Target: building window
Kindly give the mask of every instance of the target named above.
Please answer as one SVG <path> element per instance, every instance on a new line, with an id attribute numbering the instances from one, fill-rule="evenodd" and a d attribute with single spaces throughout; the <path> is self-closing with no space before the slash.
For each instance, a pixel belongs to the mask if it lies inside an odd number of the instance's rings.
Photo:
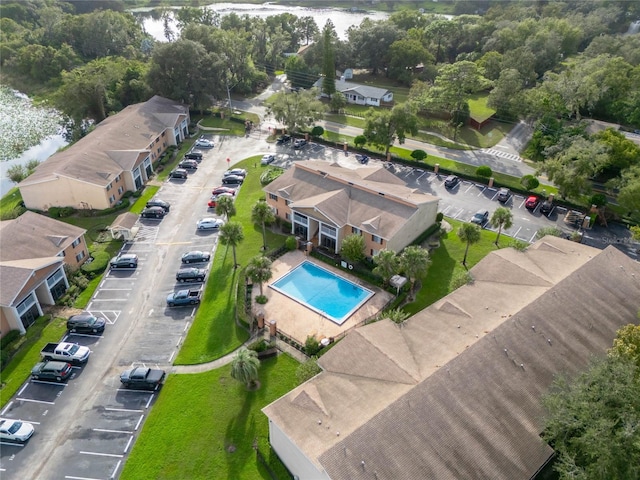
<path id="1" fill-rule="evenodd" d="M 84 251 L 80 251 L 75 257 L 77 262 L 81 261 L 85 256 L 85 252 Z"/>
<path id="2" fill-rule="evenodd" d="M 114 203 L 116 198 L 115 195 L 111 195 L 113 196 L 109 197 L 109 202 L 110 204 Z"/>
<path id="3" fill-rule="evenodd" d="M 330 226 L 323 224 L 321 224 L 321 230 L 322 234 L 328 235 L 333 237 L 335 238 L 337 237 L 336 233 L 336 229 Z"/>
<path id="4" fill-rule="evenodd" d="M 361 234 L 361 230 L 359 228 L 353 227 L 352 228 L 352 234 L 356 234 L 359 235 Z"/>
<path id="5" fill-rule="evenodd" d="M 60 257 L 64 257 L 65 256 L 65 252 L 63 251 L 61 251 L 61 252 L 56 255 L 56 256 Z"/>
<path id="6" fill-rule="evenodd" d="M 285 202 L 288 207 L 292 202 L 290 200 L 286 200 Z"/>
<path id="7" fill-rule="evenodd" d="M 118 189 L 118 194 L 121 195 L 124 191 L 124 187 L 120 186 Z"/>
<path id="8" fill-rule="evenodd" d="M 289 213 L 286 213 L 285 216 L 286 220 L 289 221 L 290 221 L 291 218 Z"/>
<path id="9" fill-rule="evenodd" d="M 77 238 L 72 244 L 72 247 L 74 247 L 78 246 L 81 242 L 81 238 Z"/>
<path id="10" fill-rule="evenodd" d="M 308 225 L 308 217 L 307 217 L 296 212 L 294 212 L 294 218 L 296 222 L 306 226 Z"/>
<path id="11" fill-rule="evenodd" d="M 375 235 L 372 235 L 372 241 L 376 243 L 381 244 L 383 243 L 383 239 L 382 238 Z"/>
<path id="12" fill-rule="evenodd" d="M 278 201 L 278 197 L 274 194 L 270 193 L 269 195 L 269 199 L 272 200 Z"/>
<path id="13" fill-rule="evenodd" d="M 119 176 L 116 176 L 114 180 L 116 183 L 120 181 L 121 177 L 121 175 L 117 175 Z"/>
<path id="14" fill-rule="evenodd" d="M 106 190 L 106 191 L 110 191 L 112 187 L 112 184 L 111 183 L 107 185 Z"/>
<path id="15" fill-rule="evenodd" d="M 160 138 L 158 136 L 155 141 L 155 143 L 159 143 L 160 142 Z"/>
<path id="16" fill-rule="evenodd" d="M 159 146 L 157 149 L 157 150 L 158 155 L 161 151 L 161 149 Z"/>

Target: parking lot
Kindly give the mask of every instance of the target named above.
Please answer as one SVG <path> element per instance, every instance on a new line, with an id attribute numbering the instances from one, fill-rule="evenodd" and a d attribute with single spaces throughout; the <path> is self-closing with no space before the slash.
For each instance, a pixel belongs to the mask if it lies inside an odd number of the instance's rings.
<path id="1" fill-rule="evenodd" d="M 197 311 L 197 306 L 167 307 L 166 298 L 169 293 L 196 286 L 200 283 L 177 283 L 175 274 L 181 267 L 181 255 L 196 250 L 214 253 L 218 243 L 218 231 L 197 231 L 196 224 L 200 218 L 216 215 L 206 206 L 213 188 L 220 185 L 223 172 L 237 160 L 267 153 L 275 155 L 274 166 L 289 167 L 293 161 L 309 159 L 322 160 L 353 169 L 362 167 L 353 154 L 311 142 L 298 150 L 291 145 L 274 146 L 259 138 L 250 136 L 241 138 L 216 138 L 216 147 L 205 152 L 203 162 L 185 179 L 171 179 L 164 182 L 156 196 L 172 204 L 170 211 L 163 219 L 142 219 L 138 221 L 136 240 L 124 246 L 122 252 L 138 255 L 138 268 L 120 268 L 106 273 L 87 308 L 92 314 L 105 318 L 107 325 L 103 335 L 66 335 L 65 340 L 88 346 L 92 352 L 88 364 L 82 368 L 75 368 L 69 381 L 59 384 L 28 380 L 1 413 L 2 417 L 25 420 L 34 424 L 36 432 L 26 446 L 2 443 L 0 451 L 0 475 L 1 479 L 110 479 L 118 477 L 153 404 L 160 393 L 120 389 L 119 373 L 126 368 L 142 365 L 169 371 Z M 389 164 L 373 157 L 367 166 L 383 166 L 413 187 L 440 198 L 439 209 L 447 217 L 467 222 L 478 209 L 487 209 L 490 214 L 503 204 L 496 200 L 497 189 L 465 181 L 449 191 L 444 185 L 445 177 L 426 170 Z M 538 228 L 556 226 L 566 231 L 572 230 L 563 221 L 565 211 L 557 208 L 547 217 L 539 213 L 539 206 L 531 212 L 524 207 L 524 196 L 515 194 L 504 205 L 513 212 L 514 225 L 502 234 L 527 242 L 533 241 Z M 210 262 L 188 265 L 207 269 L 207 281 L 211 281 Z M 257 174 L 262 167 L 257 165 L 249 174 Z M 496 231 L 489 224 L 484 227 Z"/>

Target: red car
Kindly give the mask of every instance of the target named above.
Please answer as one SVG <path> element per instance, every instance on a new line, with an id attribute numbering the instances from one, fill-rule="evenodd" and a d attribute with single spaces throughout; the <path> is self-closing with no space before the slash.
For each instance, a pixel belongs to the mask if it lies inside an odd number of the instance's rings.
<path id="1" fill-rule="evenodd" d="M 227 197 L 233 199 L 233 195 L 229 193 L 220 193 L 220 194 L 212 196 L 209 202 L 208 203 L 208 207 L 211 208 L 216 208 L 218 200 L 221 197 Z"/>
<path id="2" fill-rule="evenodd" d="M 225 193 L 232 195 L 232 196 L 236 194 L 237 189 L 229 187 L 223 186 L 218 186 L 220 187 L 216 187 L 212 192 L 212 195 L 219 195 Z"/>
<path id="3" fill-rule="evenodd" d="M 540 200 L 537 196 L 530 196 L 526 199 L 525 203 L 525 207 L 530 210 L 534 210 L 538 205 Z"/>

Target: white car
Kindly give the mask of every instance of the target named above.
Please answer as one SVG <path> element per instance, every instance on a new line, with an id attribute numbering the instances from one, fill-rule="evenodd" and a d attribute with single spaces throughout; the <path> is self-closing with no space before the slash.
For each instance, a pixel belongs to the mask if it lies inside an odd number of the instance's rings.
<path id="1" fill-rule="evenodd" d="M 34 433 L 34 428 L 32 424 L 18 420 L 4 419 L 0 419 L 0 439 L 5 440 L 25 443 Z"/>
<path id="2" fill-rule="evenodd" d="M 247 173 L 246 169 L 239 168 L 235 168 L 225 171 L 223 174 L 223 179 L 224 177 L 235 176 L 246 177 Z"/>
<path id="3" fill-rule="evenodd" d="M 262 157 L 261 161 L 261 165 L 267 165 L 275 161 L 275 156 L 271 154 L 266 154 Z"/>
<path id="4" fill-rule="evenodd" d="M 225 222 L 221 219 L 209 217 L 201 219 L 197 223 L 197 230 L 215 229 L 219 229 Z"/>
<path id="5" fill-rule="evenodd" d="M 213 141 L 204 138 L 200 138 L 195 142 L 194 146 L 196 147 L 203 148 L 212 148 L 215 146 L 214 145 Z"/>

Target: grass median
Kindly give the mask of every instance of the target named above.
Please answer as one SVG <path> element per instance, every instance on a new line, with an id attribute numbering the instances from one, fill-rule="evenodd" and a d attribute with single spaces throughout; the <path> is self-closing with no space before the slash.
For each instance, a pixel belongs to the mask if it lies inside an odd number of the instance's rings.
<path id="1" fill-rule="evenodd" d="M 234 288 L 240 269 L 233 269 L 233 253 L 230 247 L 218 244 L 202 300 L 184 343 L 176 359 L 176 364 L 193 364 L 204 363 L 220 357 L 236 349 L 249 338 L 248 332 L 236 324 L 235 319 L 236 300 Z M 261 228 L 251 221 L 251 209 L 256 202 L 264 197 L 259 177 L 261 172 L 268 168 L 260 165 L 260 156 L 254 156 L 235 164 L 233 168 L 246 168 L 249 172 L 235 200 L 237 214 L 231 219 L 243 224 L 244 240 L 235 248 L 239 265 L 246 265 L 250 259 L 262 253 L 263 238 Z M 267 230 L 267 244 L 269 249 L 274 249 L 283 245 L 286 236 Z"/>
<path id="2" fill-rule="evenodd" d="M 284 353 L 276 357 L 261 362 L 259 373 L 260 388 L 249 392 L 244 385 L 231 378 L 229 365 L 206 373 L 169 375 L 124 468 L 121 476 L 122 480 L 169 479 L 229 479 L 258 480 L 271 478 L 263 465 L 257 462 L 254 442 L 266 458 L 270 469 L 274 471 L 279 479 L 289 478 L 287 471 L 268 445 L 268 420 L 260 410 L 298 385 L 295 372 L 299 363 Z"/>

